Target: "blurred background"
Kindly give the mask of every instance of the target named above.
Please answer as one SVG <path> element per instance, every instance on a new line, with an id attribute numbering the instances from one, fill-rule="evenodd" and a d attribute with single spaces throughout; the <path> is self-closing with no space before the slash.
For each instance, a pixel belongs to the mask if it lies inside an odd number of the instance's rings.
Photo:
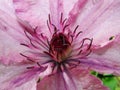
<path id="1" fill-rule="evenodd" d="M 112 75 L 104 74 L 100 74 L 97 72 L 93 71 L 90 73 L 101 79 L 104 85 L 110 88 L 110 90 L 120 90 L 120 77 L 119 77 Z"/>

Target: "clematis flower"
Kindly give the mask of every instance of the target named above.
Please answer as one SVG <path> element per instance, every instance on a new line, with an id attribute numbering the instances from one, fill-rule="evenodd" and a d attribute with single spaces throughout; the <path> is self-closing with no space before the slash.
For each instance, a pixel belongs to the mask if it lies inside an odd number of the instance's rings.
<path id="1" fill-rule="evenodd" d="M 91 70 L 98 71 L 96 72 L 118 75 L 120 75 L 120 35 L 119 37 L 120 29 L 120 12 L 119 14 L 120 6 L 120 0 L 68 0 L 70 1 L 64 0 L 1 0 L 0 3 L 0 63 L 1 61 L 0 68 L 0 90 L 109 90 L 107 87 L 103 86 L 101 81 L 95 77 L 90 74 Z"/>

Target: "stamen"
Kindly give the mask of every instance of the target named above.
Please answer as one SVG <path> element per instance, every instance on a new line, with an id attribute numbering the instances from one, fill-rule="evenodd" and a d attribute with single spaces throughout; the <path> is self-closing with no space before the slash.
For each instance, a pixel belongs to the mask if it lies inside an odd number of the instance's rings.
<path id="1" fill-rule="evenodd" d="M 38 27 L 37 25 L 34 29 L 33 29 L 35 34 L 37 34 L 37 31 L 36 31 Z"/>
<path id="2" fill-rule="evenodd" d="M 88 49 L 89 49 L 92 43 L 92 40 L 88 38 L 84 38 L 82 41 L 82 43 L 80 47 L 81 48 L 82 48 L 86 40 L 89 40 L 90 42 Z"/>
<path id="3" fill-rule="evenodd" d="M 24 29 L 24 32 L 26 36 L 30 41 L 32 39 L 28 36 L 26 31 Z"/>
<path id="4" fill-rule="evenodd" d="M 91 50 L 89 50 L 88 54 L 87 52 L 85 56 L 91 55 L 89 54 L 93 51 Z"/>
<path id="5" fill-rule="evenodd" d="M 40 45 L 47 50 L 49 49 L 49 46 L 45 43 L 45 39 L 48 39 L 44 37 L 42 33 L 41 33 L 39 37 L 36 38 L 39 40 L 33 40 Z M 41 37 L 40 38 L 40 36 L 41 36 Z M 47 43 L 47 40 L 46 41 Z M 40 41 L 40 42 L 39 43 L 39 41 Z"/>
<path id="6" fill-rule="evenodd" d="M 51 24 L 51 20 L 50 13 L 48 16 L 49 20 L 49 24 Z"/>
<path id="7" fill-rule="evenodd" d="M 35 67 L 33 66 L 29 67 L 26 68 L 28 69 L 33 69 Z"/>
<path id="8" fill-rule="evenodd" d="M 50 32 L 52 35 L 52 32 L 50 28 L 48 20 L 47 21 L 47 25 Z"/>
<path id="9" fill-rule="evenodd" d="M 50 45 L 50 43 L 47 37 L 47 43 L 49 47 Z"/>
<path id="10" fill-rule="evenodd" d="M 73 34 L 75 34 L 77 29 L 78 29 L 79 25 L 78 24 L 74 30 Z"/>
<path id="11" fill-rule="evenodd" d="M 44 53 L 53 58 L 53 56 L 49 53 L 45 51 L 44 52 Z"/>
<path id="12" fill-rule="evenodd" d="M 93 38 L 92 39 L 89 39 L 89 38 L 85 38 L 81 41 L 81 45 L 78 48 L 74 49 L 74 51 L 72 51 L 73 54 L 70 55 L 68 58 L 71 58 L 71 57 L 79 57 L 79 58 L 88 56 L 93 51 L 91 50 L 92 42 L 93 42 Z M 90 41 L 89 45 L 87 42 L 86 45 L 85 45 L 85 42 L 87 40 Z M 76 53 L 77 50 L 77 53 Z M 86 46 L 87 45 L 87 47 Z M 84 46 L 85 46 L 85 47 Z M 74 52 L 75 52 L 75 53 Z"/>
<path id="13" fill-rule="evenodd" d="M 22 45 L 26 47 L 29 47 L 29 45 L 22 43 L 19 44 Z"/>
<path id="14" fill-rule="evenodd" d="M 26 31 L 24 31 L 24 32 L 26 36 L 29 40 L 31 44 L 34 48 L 39 48 L 35 46 L 32 42 L 31 38 L 27 35 Z"/>
<path id="15" fill-rule="evenodd" d="M 63 33 L 65 30 L 70 24 L 66 25 L 65 25 L 63 29 Z"/>
<path id="16" fill-rule="evenodd" d="M 30 43 L 33 47 L 38 49 L 39 48 L 35 46 L 32 42 L 32 40 L 30 40 Z"/>
<path id="17" fill-rule="evenodd" d="M 71 40 L 70 44 L 72 44 L 74 36 L 71 35 Z"/>
<path id="18" fill-rule="evenodd" d="M 29 59 L 31 58 L 21 53 L 19 54 L 27 59 L 26 60 L 33 62 L 36 62 L 34 61 L 31 59 Z"/>
<path id="19" fill-rule="evenodd" d="M 62 23 L 63 26 L 67 20 L 67 18 L 65 18 Z"/>
<path id="20" fill-rule="evenodd" d="M 54 32 L 57 32 L 58 31 L 56 26 L 54 24 L 50 24 L 54 27 Z"/>
<path id="21" fill-rule="evenodd" d="M 63 17 L 63 13 L 61 13 L 60 23 L 62 23 Z"/>
<path id="22" fill-rule="evenodd" d="M 38 61 L 37 64 L 40 68 L 41 66 Z"/>
<path id="23" fill-rule="evenodd" d="M 90 49 L 93 41 L 93 38 L 88 40 L 90 40 L 90 43 L 87 49 L 88 51 Z"/>
<path id="24" fill-rule="evenodd" d="M 77 33 L 76 38 L 83 32 L 81 31 Z"/>

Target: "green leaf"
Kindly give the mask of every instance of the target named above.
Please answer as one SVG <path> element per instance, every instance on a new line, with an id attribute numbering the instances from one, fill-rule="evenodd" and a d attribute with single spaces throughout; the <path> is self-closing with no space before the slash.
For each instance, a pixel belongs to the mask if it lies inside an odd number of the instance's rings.
<path id="1" fill-rule="evenodd" d="M 120 77 L 116 77 L 118 83 L 115 90 L 120 90 Z"/>
<path id="2" fill-rule="evenodd" d="M 104 85 L 110 88 L 110 90 L 115 90 L 117 85 L 117 79 L 114 77 L 104 77 L 102 80 Z M 120 90 L 120 89 L 119 88 L 119 90 Z"/>
<path id="3" fill-rule="evenodd" d="M 117 77 L 111 74 L 101 74 L 97 72 L 93 71 L 91 71 L 91 74 L 101 79 L 104 85 L 108 87 L 109 88 L 111 89 L 109 90 L 120 90 L 120 77 Z"/>

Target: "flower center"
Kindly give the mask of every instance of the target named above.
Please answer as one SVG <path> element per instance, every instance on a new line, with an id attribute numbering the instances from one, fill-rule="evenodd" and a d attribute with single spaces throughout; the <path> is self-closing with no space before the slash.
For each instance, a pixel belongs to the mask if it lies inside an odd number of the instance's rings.
<path id="1" fill-rule="evenodd" d="M 74 30 L 71 30 L 69 26 L 71 24 L 67 23 L 67 19 L 63 19 L 63 15 L 61 12 L 60 25 L 58 25 L 62 27 L 58 28 L 53 24 L 52 24 L 50 15 L 49 14 L 49 19 L 47 20 L 47 24 L 50 34 L 51 32 L 52 37 L 50 41 L 49 42 L 49 38 L 42 33 L 41 34 L 37 33 L 37 28 L 33 29 L 35 31 L 24 31 L 24 32 L 30 43 L 28 44 L 22 43 L 20 44 L 31 49 L 33 50 L 28 53 L 32 53 L 32 54 L 41 58 L 39 62 L 38 60 L 40 59 L 36 57 L 33 58 L 28 56 L 21 53 L 19 54 L 28 59 L 29 61 L 34 62 L 39 66 L 41 67 L 41 65 L 50 63 L 49 64 L 51 65 L 53 73 L 54 72 L 60 72 L 64 70 L 69 68 L 70 69 L 74 68 L 80 64 L 81 63 L 80 59 L 88 56 L 91 52 L 91 48 L 93 39 L 87 38 L 80 39 L 79 35 L 83 32 L 81 31 L 76 32 L 79 26 L 79 25 L 76 26 Z M 33 68 L 35 67 L 26 67 L 29 69 Z M 42 59 L 43 58 L 46 60 L 42 61 Z M 37 51 L 41 50 L 40 51 L 40 52 Z"/>
<path id="2" fill-rule="evenodd" d="M 62 61 L 67 58 L 68 54 L 69 55 L 71 51 L 71 45 L 67 37 L 62 33 L 57 33 L 59 34 L 55 33 L 52 38 L 50 42 L 50 53 L 54 55 L 56 55 L 56 60 L 57 58 L 59 62 L 60 61 L 62 60 Z"/>

